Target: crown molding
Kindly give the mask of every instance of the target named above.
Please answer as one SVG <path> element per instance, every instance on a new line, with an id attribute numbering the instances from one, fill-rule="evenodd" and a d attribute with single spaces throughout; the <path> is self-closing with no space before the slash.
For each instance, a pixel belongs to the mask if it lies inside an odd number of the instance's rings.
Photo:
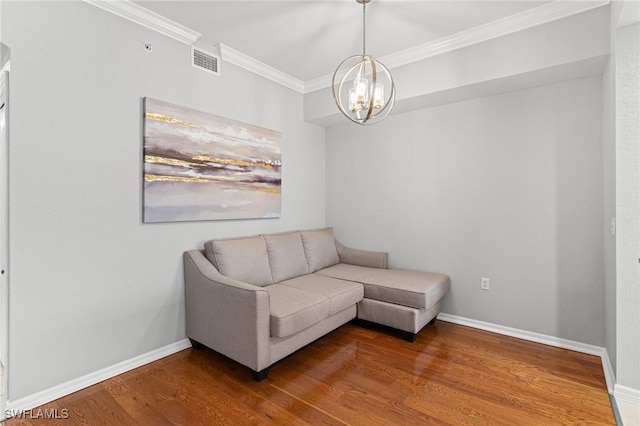
<path id="1" fill-rule="evenodd" d="M 390 69 L 419 61 L 437 55 L 483 42 L 604 6 L 609 4 L 611 0 L 593 0 L 575 1 L 557 0 L 535 8 L 472 28 L 464 31 L 382 57 L 380 61 L 387 65 Z M 195 42 L 201 34 L 134 3 L 129 0 L 112 1 L 108 0 L 82 0 L 87 3 L 189 45 Z M 236 50 L 221 44 L 221 55 L 223 60 L 273 81 L 303 94 L 330 87 L 331 73 L 312 80 L 304 82 Z"/>
<path id="2" fill-rule="evenodd" d="M 629 25 L 635 24 L 640 22 L 640 2 L 636 1 L 626 1 L 622 2 L 615 2 L 616 6 L 619 7 L 618 13 L 619 13 L 617 24 L 617 28 L 620 28 Z"/>
<path id="3" fill-rule="evenodd" d="M 609 0 L 575 1 L 556 0 L 556 1 L 513 15 L 503 18 L 445 37 L 382 57 L 380 61 L 390 69 L 406 65 L 437 55 L 445 53 L 493 39 L 584 12 L 610 4 Z M 329 87 L 332 74 L 328 74 L 305 83 L 304 94 Z"/>
<path id="4" fill-rule="evenodd" d="M 85 2 L 99 8 L 152 30 L 189 45 L 196 41 L 201 35 L 201 34 L 134 3 L 128 0 L 119 1 L 99 0 L 82 0 Z"/>
<path id="5" fill-rule="evenodd" d="M 559 0 L 544 5 L 481 25 L 432 42 L 398 52 L 384 57 L 384 62 L 391 67 L 399 67 L 419 60 L 511 34 L 520 31 L 584 12 L 609 4 L 609 0 L 581 1 L 565 1 Z"/>
<path id="6" fill-rule="evenodd" d="M 259 75 L 298 92 L 304 93 L 305 83 L 281 71 L 251 57 L 221 43 L 220 44 L 220 52 L 222 60 Z"/>
<path id="7" fill-rule="evenodd" d="M 201 34 L 136 4 L 128 0 L 115 1 L 103 0 L 82 0 L 87 3 L 172 38 L 186 44 L 191 45 L 200 38 Z M 220 52 L 222 60 L 235 65 L 299 92 L 303 94 L 304 86 L 303 82 L 289 75 L 225 45 L 220 43 Z"/>

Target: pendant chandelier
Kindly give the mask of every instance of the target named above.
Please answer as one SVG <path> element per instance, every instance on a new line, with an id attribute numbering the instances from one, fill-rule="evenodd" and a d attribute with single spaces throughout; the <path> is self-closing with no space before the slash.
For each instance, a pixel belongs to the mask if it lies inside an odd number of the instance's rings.
<path id="1" fill-rule="evenodd" d="M 372 0 L 355 0 L 363 5 L 363 50 L 362 55 L 353 55 L 344 60 L 338 67 L 334 73 L 332 79 L 333 97 L 340 111 L 353 122 L 361 125 L 373 124 L 382 120 L 389 114 L 395 102 L 396 95 L 394 81 L 388 68 L 372 56 L 366 55 L 365 12 L 366 4 Z"/>

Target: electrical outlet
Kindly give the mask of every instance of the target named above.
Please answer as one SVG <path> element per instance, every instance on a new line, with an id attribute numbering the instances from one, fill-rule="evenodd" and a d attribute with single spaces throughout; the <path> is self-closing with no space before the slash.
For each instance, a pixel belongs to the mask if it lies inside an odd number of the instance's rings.
<path id="1" fill-rule="evenodd" d="M 490 290 L 490 282 L 489 278 L 481 278 L 481 289 L 484 290 Z"/>

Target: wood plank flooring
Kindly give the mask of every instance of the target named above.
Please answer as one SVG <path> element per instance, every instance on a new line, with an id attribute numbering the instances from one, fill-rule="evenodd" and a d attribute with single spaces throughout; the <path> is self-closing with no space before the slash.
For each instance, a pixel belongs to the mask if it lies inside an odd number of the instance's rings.
<path id="1" fill-rule="evenodd" d="M 615 425 L 615 421 L 608 397 L 600 358 L 508 337 L 440 321 L 420 332 L 414 344 L 403 340 L 391 330 L 375 327 L 371 330 L 348 324 L 295 353 L 272 368 L 267 379 L 259 383 L 252 380 L 247 369 L 209 349 L 189 349 L 95 385 L 31 411 L 31 418 L 54 413 L 67 419 L 15 418 L 6 422 L 6 426 L 29 425 L 164 425 L 259 424 L 400 425 L 424 424 L 479 425 L 542 425 L 565 424 Z"/>

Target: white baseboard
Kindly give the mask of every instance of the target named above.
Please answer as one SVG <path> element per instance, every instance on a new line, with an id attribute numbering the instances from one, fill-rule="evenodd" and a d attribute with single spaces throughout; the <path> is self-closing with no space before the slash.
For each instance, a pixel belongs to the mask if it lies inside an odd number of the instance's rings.
<path id="1" fill-rule="evenodd" d="M 615 386 L 614 395 L 620 416 L 622 417 L 622 421 L 625 426 L 640 425 L 640 390 L 631 388 L 616 384 Z"/>
<path id="2" fill-rule="evenodd" d="M 7 400 L 5 410 L 2 417 L 12 413 L 17 413 L 23 410 L 29 410 L 103 381 L 178 352 L 191 347 L 190 341 L 187 338 L 177 342 L 108 367 L 31 395 L 15 400 Z"/>
<path id="3" fill-rule="evenodd" d="M 614 394 L 615 385 L 616 381 L 615 374 L 609 357 L 606 348 L 602 348 L 603 352 L 601 355 L 602 364 L 605 376 L 607 387 L 609 394 Z"/>
<path id="4" fill-rule="evenodd" d="M 597 356 L 601 357 L 607 388 L 610 394 L 614 394 L 615 377 L 606 348 L 546 335 L 504 326 L 443 313 L 440 313 L 437 318 L 443 321 L 454 323 L 504 335 L 556 347 Z"/>
<path id="5" fill-rule="evenodd" d="M 614 395 L 625 425 L 631 425 L 640 424 L 640 391 L 630 388 L 615 384 L 615 378 L 607 352 L 605 348 L 545 335 L 443 313 L 436 317 L 440 320 L 539 343 L 601 357 L 606 381 L 609 392 Z M 2 421 L 6 413 L 32 409 L 100 382 L 191 347 L 190 341 L 185 339 L 89 374 L 17 400 L 10 400 L 6 402 L 5 412 L 0 415 Z"/>

